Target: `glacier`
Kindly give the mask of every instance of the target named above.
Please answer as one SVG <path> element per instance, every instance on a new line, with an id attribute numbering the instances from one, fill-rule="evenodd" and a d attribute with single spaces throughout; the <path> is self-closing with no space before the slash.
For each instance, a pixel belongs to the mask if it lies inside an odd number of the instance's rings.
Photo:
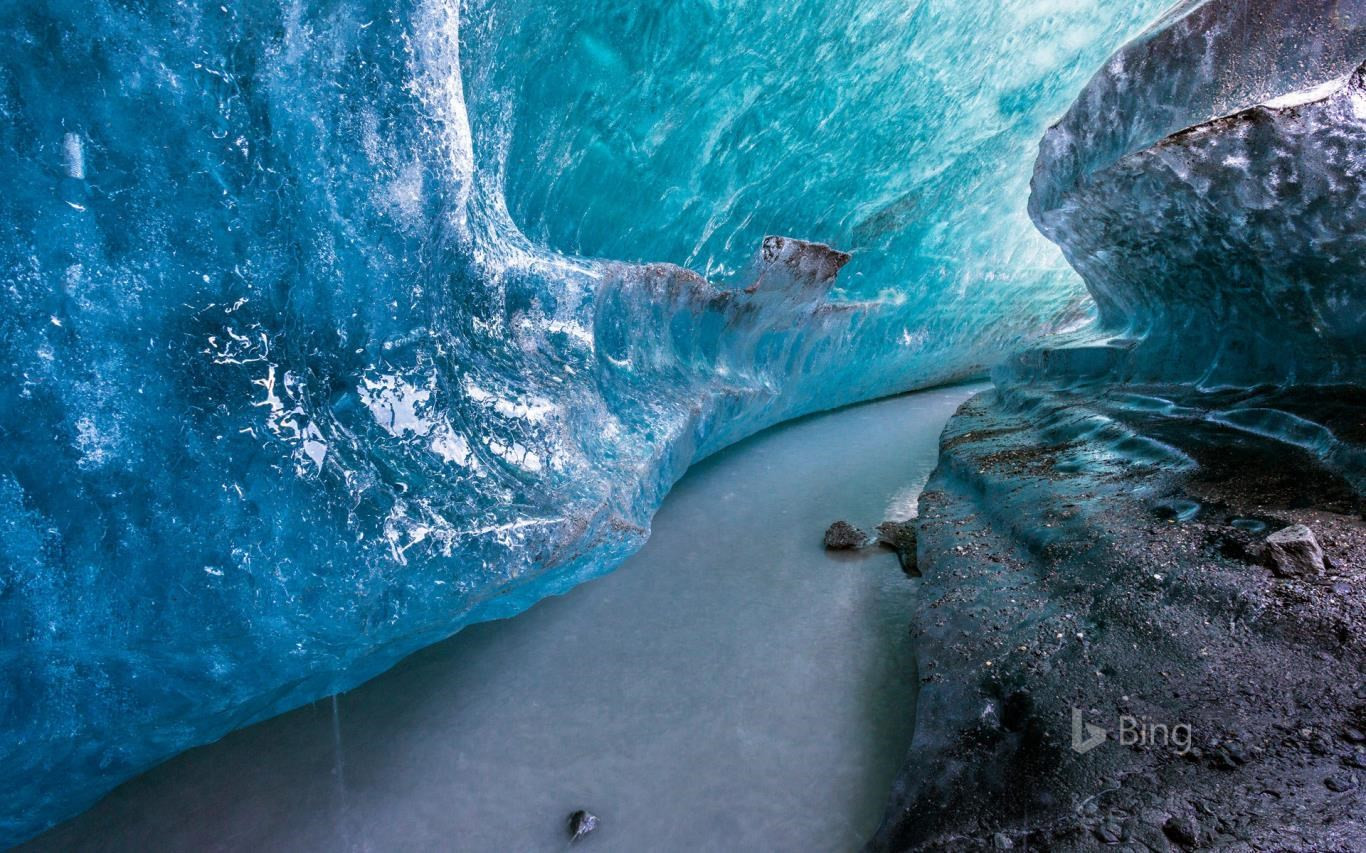
<path id="1" fill-rule="evenodd" d="M 1351 383 L 1366 373 L 1366 305 L 1357 286 L 1366 258 L 1359 236 L 1363 205 L 1359 189 L 1366 133 L 1366 99 L 1360 66 L 1366 55 L 1366 4 L 1352 2 L 1257 3 L 1209 2 L 1181 4 L 1109 60 L 1043 140 L 1029 209 L 1041 231 L 1060 245 L 1095 297 L 1107 330 L 1137 345 L 1115 376 L 1223 385 Z"/>
<path id="2" fill-rule="evenodd" d="M 0 844 L 14 843 L 81 809 L 123 779 L 191 745 L 366 680 L 407 654 L 476 621 L 505 617 L 608 570 L 641 545 L 660 499 L 690 463 L 766 426 L 816 410 L 976 375 L 1020 346 L 1092 321 L 1092 301 L 1056 250 L 1030 227 L 1026 203 L 1034 142 L 1106 53 L 1160 10 L 1159 2 L 982 0 L 683 3 L 667 7 L 484 0 L 9 2 L 0 5 L 0 264 L 4 271 L 0 396 L 0 768 L 5 797 Z"/>

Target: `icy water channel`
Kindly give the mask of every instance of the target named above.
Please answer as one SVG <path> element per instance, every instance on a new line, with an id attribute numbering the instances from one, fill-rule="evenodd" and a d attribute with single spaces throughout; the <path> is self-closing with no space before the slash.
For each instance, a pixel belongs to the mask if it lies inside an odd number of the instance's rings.
<path id="1" fill-rule="evenodd" d="M 934 464 L 942 425 L 975 388 L 957 386 L 879 402 L 778 427 L 706 461 L 680 482 L 657 516 L 649 545 L 616 572 L 504 622 L 474 626 L 350 693 L 292 712 L 193 750 L 124 785 L 90 811 L 37 840 L 32 849 L 149 850 L 566 851 L 565 817 L 586 807 L 602 818 L 600 829 L 573 848 L 584 851 L 856 850 L 873 833 L 910 739 L 915 688 L 908 628 L 914 588 L 889 551 L 834 559 L 820 547 L 824 528 L 841 517 L 870 529 L 885 518 L 906 518 Z"/>

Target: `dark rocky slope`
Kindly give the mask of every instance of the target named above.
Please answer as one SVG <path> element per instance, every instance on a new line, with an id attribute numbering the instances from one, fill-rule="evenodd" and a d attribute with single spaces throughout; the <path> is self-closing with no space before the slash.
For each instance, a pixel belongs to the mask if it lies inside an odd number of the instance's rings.
<path id="1" fill-rule="evenodd" d="M 1102 308 L 1102 333 L 1023 354 L 996 372 L 997 389 L 965 405 L 944 434 L 940 467 L 923 497 L 918 537 L 923 596 L 915 617 L 921 683 L 915 742 L 873 849 L 1132 849 L 1356 850 L 1366 847 L 1366 392 L 1366 242 L 1361 241 L 1366 140 L 1365 3 L 1208 1 L 1182 3 L 1106 65 L 1042 145 L 1031 210 L 1041 229 L 1062 246 Z"/>
<path id="2" fill-rule="evenodd" d="M 990 392 L 965 405 L 944 436 L 942 463 L 922 499 L 920 563 L 925 577 L 915 623 L 922 685 L 915 743 L 875 849 L 972 849 L 1007 841 L 1040 849 L 1090 849 L 1106 843 L 1156 850 L 1244 845 L 1246 849 L 1352 850 L 1366 842 L 1366 534 L 1358 490 L 1308 452 L 1213 420 L 1204 408 L 1158 404 L 1160 388 L 1145 388 L 1153 396 L 1056 389 L 1024 395 Z M 1263 553 L 1266 535 L 1295 524 L 1309 525 L 1322 545 L 1326 566 L 1320 574 L 1279 576 Z M 1107 730 L 1106 742 L 1080 753 L 1073 739 L 1073 712 L 1080 712 L 1083 747 L 1091 724 Z M 1157 743 L 1121 744 L 1157 724 Z"/>

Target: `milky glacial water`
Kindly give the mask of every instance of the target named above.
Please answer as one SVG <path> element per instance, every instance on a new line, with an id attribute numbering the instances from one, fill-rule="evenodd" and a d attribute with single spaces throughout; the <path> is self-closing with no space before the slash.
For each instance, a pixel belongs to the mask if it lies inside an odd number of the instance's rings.
<path id="1" fill-rule="evenodd" d="M 506 621 L 474 626 L 348 694 L 267 721 L 180 756 L 121 787 L 90 811 L 35 841 L 31 849 L 564 851 L 565 817 L 586 807 L 602 818 L 601 828 L 575 849 L 609 851 L 856 850 L 873 831 L 912 734 L 915 680 L 908 622 L 915 589 L 888 551 L 832 558 L 819 545 L 825 526 L 842 517 L 869 528 L 888 517 L 905 517 L 936 461 L 937 439 L 948 416 L 976 389 L 957 387 L 906 396 L 799 421 L 764 433 L 695 467 L 666 500 L 647 546 L 616 572 Z"/>

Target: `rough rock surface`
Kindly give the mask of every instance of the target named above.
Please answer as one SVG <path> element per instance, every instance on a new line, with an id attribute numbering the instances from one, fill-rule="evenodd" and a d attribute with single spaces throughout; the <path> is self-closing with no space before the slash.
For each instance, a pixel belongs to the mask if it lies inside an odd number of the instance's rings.
<path id="1" fill-rule="evenodd" d="M 903 570 L 908 576 L 919 577 L 917 550 L 918 539 L 915 520 L 900 522 L 888 521 L 881 524 L 878 528 L 879 543 L 895 552 Z"/>
<path id="2" fill-rule="evenodd" d="M 1089 850 L 1103 844 L 1130 844 L 1133 848 L 1354 849 L 1366 835 L 1362 739 L 1366 716 L 1366 538 L 1360 492 L 1310 453 L 1214 420 L 1199 405 L 1229 405 L 1183 388 L 1058 389 L 987 393 L 966 404 L 943 435 L 943 458 L 922 499 L 920 525 L 923 596 L 915 618 L 922 684 L 914 743 L 882 829 L 870 849 L 991 849 L 998 833 L 1031 849 Z M 1259 524 L 1273 530 L 1306 525 L 1319 532 L 1330 570 L 1322 576 L 1277 577 L 1259 557 Z M 1165 741 L 1123 744 L 1126 717 L 1141 731 L 1167 726 Z M 1072 747 L 1089 724 L 1108 734 L 1082 754 Z M 1170 740 L 1176 726 L 1189 726 L 1189 750 Z"/>
<path id="3" fill-rule="evenodd" d="M 867 534 L 845 521 L 837 521 L 828 528 L 824 536 L 824 547 L 829 550 L 842 551 L 858 550 L 867 545 L 869 540 Z"/>
<path id="4" fill-rule="evenodd" d="M 1303 576 L 1310 577 L 1321 575 L 1324 570 L 1324 553 L 1312 529 L 1302 524 L 1296 524 L 1272 534 L 1266 539 L 1265 556 L 1272 569 L 1279 575 L 1287 577 Z"/>

